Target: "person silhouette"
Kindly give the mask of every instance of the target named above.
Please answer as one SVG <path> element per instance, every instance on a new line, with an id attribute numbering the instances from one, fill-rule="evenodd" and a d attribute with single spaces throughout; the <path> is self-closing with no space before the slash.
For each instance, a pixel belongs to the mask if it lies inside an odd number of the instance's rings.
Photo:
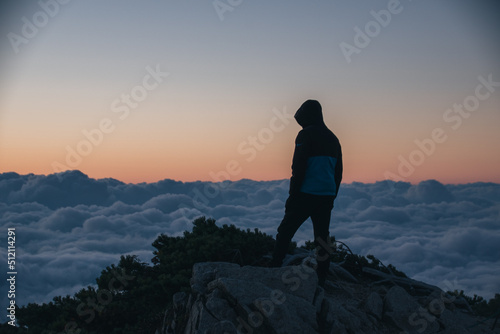
<path id="1" fill-rule="evenodd" d="M 316 271 L 318 278 L 318 283 L 323 287 L 328 272 L 330 260 L 329 237 L 329 229 L 331 214 L 338 192 L 342 178 L 343 168 L 341 145 L 337 137 L 325 124 L 323 118 L 322 108 L 319 102 L 315 100 L 306 100 L 293 116 L 302 128 L 295 139 L 295 148 L 292 161 L 292 175 L 290 179 L 289 196 L 286 201 L 284 217 L 277 230 L 276 241 L 270 266 L 276 267 L 281 266 L 288 249 L 289 244 L 299 227 L 310 217 L 313 223 L 314 235 L 314 240 L 317 247 L 317 266 Z"/>

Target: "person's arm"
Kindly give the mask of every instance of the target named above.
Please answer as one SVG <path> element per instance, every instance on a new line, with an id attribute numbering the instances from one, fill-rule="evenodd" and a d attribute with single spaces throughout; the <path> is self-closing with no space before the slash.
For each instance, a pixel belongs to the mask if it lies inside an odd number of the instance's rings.
<path id="1" fill-rule="evenodd" d="M 335 175 L 336 191 L 336 195 L 338 195 L 338 193 L 340 186 L 343 174 L 343 166 L 342 153 L 340 143 L 339 146 L 339 154 L 337 160 L 337 162 L 335 168 Z"/>
<path id="2" fill-rule="evenodd" d="M 289 193 L 290 195 L 299 193 L 306 173 L 307 166 L 307 162 L 309 155 L 309 146 L 306 134 L 302 131 L 300 131 L 295 141 L 295 147 L 292 164 L 292 176 L 290 180 L 290 188 Z"/>

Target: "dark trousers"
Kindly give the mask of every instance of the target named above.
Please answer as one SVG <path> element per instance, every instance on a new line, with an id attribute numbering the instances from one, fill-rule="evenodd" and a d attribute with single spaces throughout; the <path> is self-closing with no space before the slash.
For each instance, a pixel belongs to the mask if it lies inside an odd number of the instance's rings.
<path id="1" fill-rule="evenodd" d="M 314 235 L 314 239 L 318 250 L 317 257 L 318 267 L 316 269 L 320 283 L 324 282 L 328 271 L 330 261 L 329 236 L 329 229 L 331 213 L 335 196 L 322 196 L 303 193 L 298 194 L 290 195 L 286 202 L 285 209 L 285 215 L 278 229 L 272 263 L 273 266 L 281 266 L 291 241 L 296 232 L 303 223 L 310 217 L 313 223 Z"/>

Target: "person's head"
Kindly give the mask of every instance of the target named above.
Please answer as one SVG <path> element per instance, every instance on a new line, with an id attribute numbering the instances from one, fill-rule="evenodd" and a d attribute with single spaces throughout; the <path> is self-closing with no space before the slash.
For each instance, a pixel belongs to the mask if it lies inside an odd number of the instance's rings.
<path id="1" fill-rule="evenodd" d="M 294 116 L 298 124 L 302 126 L 303 128 L 314 124 L 323 124 L 322 108 L 319 102 L 315 100 L 306 100 L 297 111 Z"/>

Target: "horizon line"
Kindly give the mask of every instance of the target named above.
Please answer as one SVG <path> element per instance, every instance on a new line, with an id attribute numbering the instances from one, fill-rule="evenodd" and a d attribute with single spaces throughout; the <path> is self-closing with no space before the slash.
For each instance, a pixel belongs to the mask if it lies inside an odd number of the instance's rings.
<path id="1" fill-rule="evenodd" d="M 37 176 L 46 176 L 71 173 L 80 173 L 91 179 L 98 180 L 102 180 L 111 179 L 126 184 L 132 184 L 136 185 L 143 184 L 152 184 L 164 181 L 171 181 L 185 183 L 195 183 L 199 182 L 204 183 L 215 183 L 213 184 L 228 182 L 239 182 L 241 181 L 264 182 L 289 181 L 290 178 L 277 179 L 261 180 L 247 178 L 243 178 L 236 180 L 227 179 L 222 181 L 218 180 L 204 180 L 198 179 L 193 181 L 179 180 L 166 177 L 155 181 L 128 182 L 112 177 L 103 177 L 99 178 L 93 177 L 77 169 L 63 171 L 46 174 L 41 173 L 39 174 L 32 172 L 24 174 L 13 171 L 5 171 L 0 172 L 0 175 L 7 174 L 16 174 L 20 176 L 28 176 L 32 175 Z M 416 185 L 422 182 L 429 181 L 436 181 L 444 185 L 456 185 L 479 184 L 491 184 L 500 185 L 500 182 L 490 181 L 476 181 L 447 183 L 434 178 L 432 178 L 419 180 L 418 182 L 414 182 L 407 180 L 399 180 L 383 179 L 370 182 L 357 181 L 343 182 L 341 184 L 373 184 L 383 182 L 405 183 L 413 185 Z"/>

